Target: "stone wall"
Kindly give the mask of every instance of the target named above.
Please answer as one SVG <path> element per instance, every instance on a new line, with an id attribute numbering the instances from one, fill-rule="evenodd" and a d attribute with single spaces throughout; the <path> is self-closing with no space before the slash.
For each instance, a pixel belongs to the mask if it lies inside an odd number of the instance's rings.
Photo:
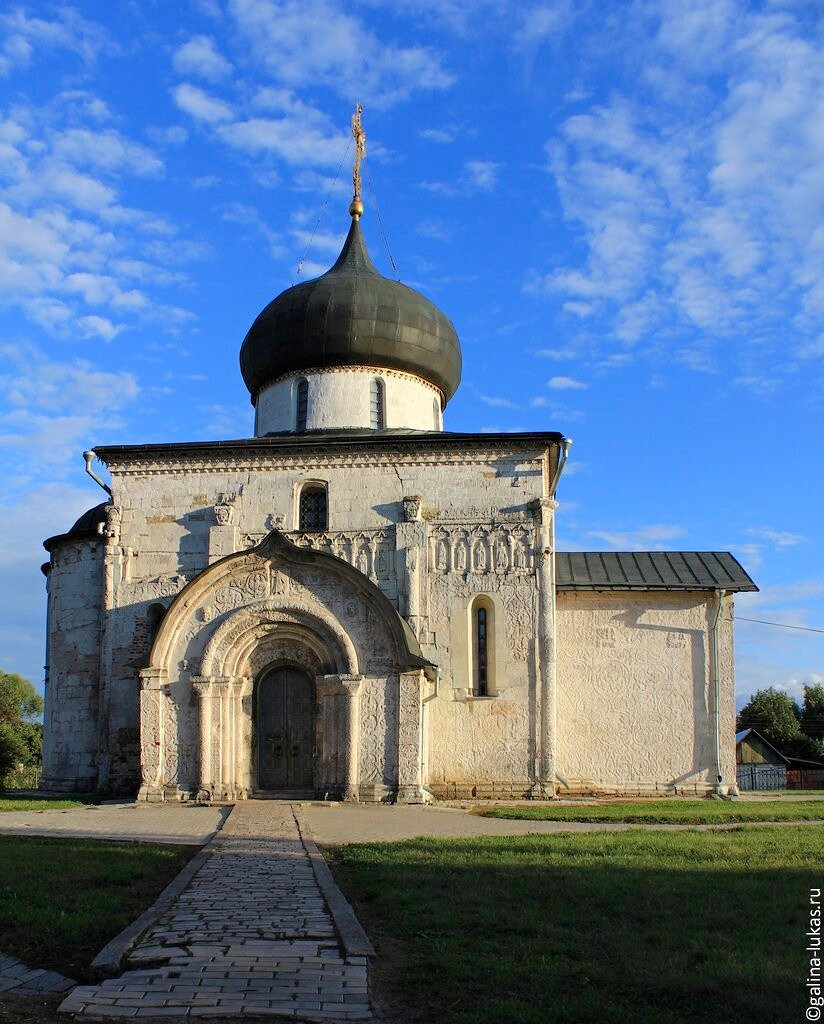
<path id="1" fill-rule="evenodd" d="M 43 770 L 42 785 L 43 789 L 89 791 L 97 787 L 101 602 L 103 583 L 103 548 L 102 537 L 75 541 L 67 540 L 56 543 L 52 550 L 48 579 L 47 674 L 45 693 Z"/>
<path id="2" fill-rule="evenodd" d="M 573 792 L 661 793 L 671 791 L 705 793 L 715 784 L 714 713 L 710 659 L 710 630 L 717 599 L 707 592 L 689 593 L 559 592 L 557 600 L 558 636 L 558 669 L 557 674 L 559 757 L 558 767 Z M 720 710 L 722 773 L 727 786 L 735 783 L 732 617 L 733 601 L 726 597 L 719 626 Z"/>

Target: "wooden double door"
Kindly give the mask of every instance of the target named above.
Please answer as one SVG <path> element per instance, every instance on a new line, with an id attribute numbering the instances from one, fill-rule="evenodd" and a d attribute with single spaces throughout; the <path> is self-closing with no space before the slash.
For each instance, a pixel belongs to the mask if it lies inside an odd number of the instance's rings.
<path id="1" fill-rule="evenodd" d="M 267 791 L 284 790 L 313 790 L 314 732 L 314 683 L 309 674 L 300 669 L 288 665 L 268 670 L 258 681 L 256 701 L 256 728 L 258 752 L 258 789 Z"/>

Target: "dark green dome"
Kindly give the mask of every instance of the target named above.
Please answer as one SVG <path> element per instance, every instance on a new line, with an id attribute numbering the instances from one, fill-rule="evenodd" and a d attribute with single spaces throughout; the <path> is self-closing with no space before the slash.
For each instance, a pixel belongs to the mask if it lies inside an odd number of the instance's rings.
<path id="1" fill-rule="evenodd" d="M 334 266 L 321 277 L 290 287 L 271 302 L 258 316 L 245 338 L 240 353 L 241 373 L 253 398 L 261 388 L 286 373 L 320 367 L 364 365 L 404 371 L 418 376 L 440 388 L 448 402 L 460 382 L 462 359 L 458 337 L 450 320 L 428 299 L 407 286 L 382 276 L 370 260 L 357 219 L 353 219 L 345 244 Z"/>

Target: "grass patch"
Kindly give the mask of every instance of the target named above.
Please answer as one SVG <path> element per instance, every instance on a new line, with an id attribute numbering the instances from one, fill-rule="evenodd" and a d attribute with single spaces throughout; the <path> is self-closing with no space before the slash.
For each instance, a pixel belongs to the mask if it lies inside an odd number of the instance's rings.
<path id="1" fill-rule="evenodd" d="M 47 797 L 32 798 L 27 796 L 10 794 L 6 793 L 0 797 L 0 813 L 11 811 L 33 811 L 76 808 L 91 804 L 99 803 L 99 799 L 88 797 L 74 797 L 70 798 L 58 797 L 53 798 Z"/>
<path id="2" fill-rule="evenodd" d="M 199 848 L 195 847 L 71 839 L 0 837 L 0 950 L 21 959 L 29 966 L 54 969 L 82 981 L 92 959 L 103 946 L 146 908 Z"/>
<path id="3" fill-rule="evenodd" d="M 371 977 L 387 1020 L 437 1021 L 441 1024 L 564 1024 L 597 1021 L 601 1024 L 658 1024 L 662 1021 L 719 1024 L 758 1017 L 776 1024 L 804 1019 L 809 887 L 821 883 L 822 829 L 793 825 L 717 832 L 642 832 L 567 834 L 446 840 L 427 838 L 398 843 L 353 845 L 333 849 L 328 854 L 337 879 L 353 901 L 379 952 Z"/>
<path id="4" fill-rule="evenodd" d="M 793 802 L 774 800 L 754 802 L 710 800 L 684 800 L 678 799 L 616 803 L 582 806 L 543 804 L 475 809 L 475 813 L 488 817 L 511 819 L 592 822 L 668 823 L 681 824 L 745 823 L 755 821 L 795 821 L 824 819 L 824 801 L 803 801 Z"/>

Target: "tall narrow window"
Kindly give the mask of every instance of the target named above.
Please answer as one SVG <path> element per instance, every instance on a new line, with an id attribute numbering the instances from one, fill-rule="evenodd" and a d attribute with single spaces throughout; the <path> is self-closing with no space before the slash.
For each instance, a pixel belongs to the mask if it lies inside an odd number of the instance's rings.
<path id="1" fill-rule="evenodd" d="M 308 380 L 302 379 L 298 384 L 296 398 L 296 432 L 305 432 L 307 428 L 308 400 Z"/>
<path id="2" fill-rule="evenodd" d="M 484 696 L 488 695 L 488 645 L 487 622 L 487 609 L 481 606 L 476 611 L 477 626 L 476 630 L 477 640 L 477 648 L 476 652 L 477 662 L 477 696 Z"/>
<path id="3" fill-rule="evenodd" d="M 486 596 L 479 596 L 473 601 L 470 611 L 471 643 L 471 667 L 473 696 L 478 697 L 489 697 L 496 693 L 494 676 L 495 654 L 495 643 L 494 626 L 495 616 L 493 602 Z"/>
<path id="4" fill-rule="evenodd" d="M 440 424 L 440 404 L 437 398 L 433 400 L 434 429 L 438 431 Z"/>
<path id="5" fill-rule="evenodd" d="M 327 530 L 328 513 L 326 488 L 321 485 L 307 485 L 300 491 L 299 506 L 299 530 L 303 532 L 318 532 Z"/>
<path id="6" fill-rule="evenodd" d="M 370 389 L 370 425 L 372 429 L 381 430 L 385 428 L 385 406 L 384 383 L 380 378 L 375 378 L 371 380 Z"/>

